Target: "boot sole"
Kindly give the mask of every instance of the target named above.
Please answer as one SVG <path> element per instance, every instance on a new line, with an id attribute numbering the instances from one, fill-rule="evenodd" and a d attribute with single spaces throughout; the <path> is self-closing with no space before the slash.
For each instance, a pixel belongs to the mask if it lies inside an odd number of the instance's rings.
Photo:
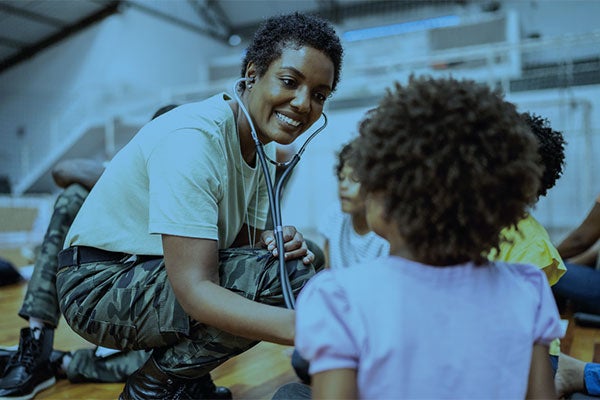
<path id="1" fill-rule="evenodd" d="M 0 400 L 29 400 L 34 398 L 39 392 L 48 388 L 52 386 L 56 383 L 56 377 L 51 378 L 42 382 L 35 387 L 31 393 L 25 394 L 21 396 L 15 397 L 17 396 L 5 397 L 0 397 Z"/>

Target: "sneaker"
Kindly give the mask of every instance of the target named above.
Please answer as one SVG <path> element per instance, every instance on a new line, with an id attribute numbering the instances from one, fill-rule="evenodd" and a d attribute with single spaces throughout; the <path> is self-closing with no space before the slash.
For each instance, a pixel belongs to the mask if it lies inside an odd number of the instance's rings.
<path id="1" fill-rule="evenodd" d="M 215 386 L 209 373 L 198 379 L 178 377 L 163 371 L 151 356 L 142 367 L 129 377 L 122 392 L 119 397 L 119 400 L 129 400 L 162 399 L 176 400 L 183 399 L 219 399 L 228 400 L 232 399 L 232 394 L 228 388 Z"/>
<path id="2" fill-rule="evenodd" d="M 52 386 L 56 381 L 50 359 L 52 350 L 54 330 L 49 328 L 39 329 L 34 329 L 40 333 L 39 339 L 34 339 L 34 332 L 29 328 L 23 328 L 21 331 L 19 346 L 16 352 L 10 357 L 4 370 L 4 374 L 0 380 L 0 399 L 27 400 L 32 398 L 40 391 Z"/>

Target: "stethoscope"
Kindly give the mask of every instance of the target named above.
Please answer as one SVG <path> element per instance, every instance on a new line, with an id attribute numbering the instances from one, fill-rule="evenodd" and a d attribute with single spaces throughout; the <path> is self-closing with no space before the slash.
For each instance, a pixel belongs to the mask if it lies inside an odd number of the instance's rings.
<path id="1" fill-rule="evenodd" d="M 240 78 L 234 83 L 233 92 L 236 101 L 248 121 L 255 146 L 266 184 L 272 219 L 274 224 L 274 231 L 277 249 L 279 265 L 279 273 L 283 296 L 287 308 L 294 309 L 295 305 L 294 297 L 286 267 L 283 233 L 283 228 L 281 214 L 281 197 L 284 184 L 295 166 L 299 162 L 300 158 L 309 142 L 327 126 L 327 117 L 324 112 L 322 114 L 324 121 L 323 125 L 310 135 L 298 151 L 292 158 L 285 162 L 281 163 L 271 159 L 265 154 L 263 146 L 258 137 L 252 119 L 238 94 L 239 83 L 247 81 L 251 82 L 255 79 L 247 78 Z M 271 163 L 280 168 L 285 168 L 276 184 L 274 189 L 268 167 L 267 160 Z"/>

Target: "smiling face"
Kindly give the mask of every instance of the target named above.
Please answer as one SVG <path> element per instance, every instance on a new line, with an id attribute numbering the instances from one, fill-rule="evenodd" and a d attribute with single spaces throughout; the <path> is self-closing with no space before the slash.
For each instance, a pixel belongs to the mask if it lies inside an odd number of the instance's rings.
<path id="1" fill-rule="evenodd" d="M 281 57 L 273 61 L 263 76 L 257 76 L 254 64 L 249 62 L 246 72 L 246 77 L 255 78 L 254 84 L 245 90 L 244 101 L 253 120 L 260 141 L 264 144 L 274 141 L 281 144 L 288 144 L 292 142 L 318 120 L 322 113 L 325 101 L 331 92 L 334 78 L 334 64 L 324 53 L 311 47 L 304 46 L 299 48 L 287 47 L 283 49 Z"/>
<path id="2" fill-rule="evenodd" d="M 338 174 L 338 193 L 341 205 L 342 211 L 351 214 L 365 214 L 365 203 L 360 191 L 360 184 L 356 178 L 353 170 L 354 169 L 345 164 Z"/>

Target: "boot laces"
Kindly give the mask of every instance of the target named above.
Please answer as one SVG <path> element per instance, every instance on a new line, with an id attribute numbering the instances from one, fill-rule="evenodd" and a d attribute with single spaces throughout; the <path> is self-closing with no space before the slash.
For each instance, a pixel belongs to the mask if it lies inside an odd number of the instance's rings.
<path id="1" fill-rule="evenodd" d="M 182 384 L 178 386 L 172 398 L 174 400 L 179 400 L 183 398 L 182 396 L 186 388 L 186 386 Z"/>
<path id="2" fill-rule="evenodd" d="M 7 369 L 11 366 L 24 366 L 27 372 L 31 373 L 41 352 L 41 336 L 39 340 L 34 339 L 33 334 L 34 329 L 33 329 L 30 336 L 23 339 L 18 348 L 16 353 L 11 356 L 8 363 Z"/>

